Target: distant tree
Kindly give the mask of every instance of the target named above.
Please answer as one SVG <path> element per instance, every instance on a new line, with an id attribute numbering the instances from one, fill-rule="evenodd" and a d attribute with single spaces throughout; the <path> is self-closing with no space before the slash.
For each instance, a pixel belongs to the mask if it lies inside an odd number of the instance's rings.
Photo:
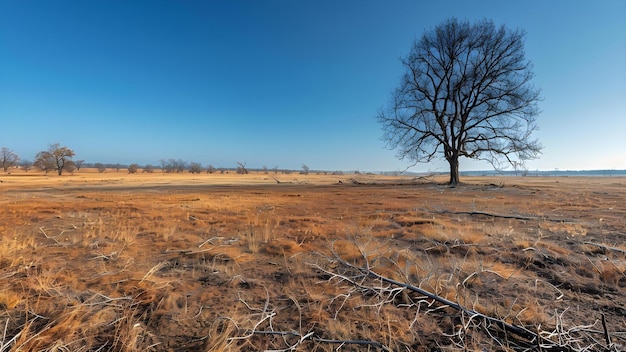
<path id="1" fill-rule="evenodd" d="M 134 174 L 138 171 L 139 167 L 139 165 L 135 163 L 128 165 L 128 173 L 130 174 Z"/>
<path id="2" fill-rule="evenodd" d="M 181 173 L 185 171 L 187 164 L 187 162 L 180 159 L 173 161 L 174 168 L 177 173 Z"/>
<path id="3" fill-rule="evenodd" d="M 207 170 L 207 173 L 211 174 L 215 172 L 215 169 L 213 165 L 209 165 L 206 170 Z"/>
<path id="4" fill-rule="evenodd" d="M 262 170 L 264 174 L 268 174 L 268 168 L 265 164 L 262 168 Z"/>
<path id="5" fill-rule="evenodd" d="M 301 169 L 302 167 L 302 171 L 301 174 L 308 175 L 309 173 L 310 168 L 307 165 L 303 164 L 302 164 Z"/>
<path id="6" fill-rule="evenodd" d="M 401 61 L 406 70 L 387 107 L 380 110 L 377 118 L 384 131 L 383 138 L 391 149 L 398 149 L 398 158 L 420 162 L 429 162 L 441 154 L 450 165 L 450 185 L 459 184 L 459 157 L 489 161 L 497 170 L 503 163 L 523 162 L 537 157 L 541 149 L 540 144 L 530 136 L 536 129 L 535 117 L 538 113 L 539 90 L 530 83 L 534 76 L 531 62 L 525 59 L 524 46 L 525 32 L 518 30 L 512 31 L 502 26 L 498 28 L 492 21 L 484 20 L 471 24 L 467 21 L 449 20 L 424 33 L 421 38 L 415 41 L 409 54 Z"/>
<path id="7" fill-rule="evenodd" d="M 95 163 L 94 166 L 97 170 L 100 173 L 104 173 L 106 170 L 106 166 L 102 163 Z"/>
<path id="8" fill-rule="evenodd" d="M 24 160 L 20 162 L 19 165 L 25 172 L 27 172 L 32 169 L 33 163 L 33 162 L 29 160 Z"/>
<path id="9" fill-rule="evenodd" d="M 174 172 L 179 173 L 181 173 L 185 171 L 187 164 L 187 162 L 181 159 L 169 159 L 166 161 L 165 159 L 161 159 L 161 163 L 163 172 L 168 173 Z"/>
<path id="10" fill-rule="evenodd" d="M 278 174 L 278 166 L 274 166 L 273 170 L 274 174 Z"/>
<path id="11" fill-rule="evenodd" d="M 44 156 L 39 153 L 38 153 L 36 157 L 36 159 L 33 164 L 34 167 L 42 171 L 47 175 L 49 171 L 53 170 L 55 169 L 55 165 L 53 160 L 49 157 L 45 156 L 45 158 L 43 158 Z"/>
<path id="12" fill-rule="evenodd" d="M 167 171 L 167 169 L 168 165 L 167 160 L 163 159 L 160 159 L 161 171 L 164 173 L 168 172 Z"/>
<path id="13" fill-rule="evenodd" d="M 16 166 L 19 160 L 19 156 L 10 149 L 6 147 L 2 147 L 0 150 L 0 165 L 6 174 L 9 168 Z"/>
<path id="14" fill-rule="evenodd" d="M 189 172 L 193 174 L 196 173 L 198 174 L 202 172 L 202 167 L 200 163 L 192 162 L 189 167 Z"/>
<path id="15" fill-rule="evenodd" d="M 78 160 L 74 161 L 74 163 L 75 166 L 77 171 L 79 171 L 82 166 L 83 165 L 85 161 L 83 160 Z"/>
<path id="16" fill-rule="evenodd" d="M 59 176 L 61 176 L 66 166 L 73 165 L 71 162 L 72 158 L 75 154 L 72 150 L 64 146 L 62 148 L 59 143 L 54 143 L 49 146 L 48 150 L 39 152 L 33 165 L 46 173 L 51 170 L 56 169 Z"/>
<path id="17" fill-rule="evenodd" d="M 122 167 L 122 165 L 118 163 L 116 164 L 113 165 L 113 166 L 116 170 L 116 172 L 119 172 Z"/>
<path id="18" fill-rule="evenodd" d="M 65 163 L 64 168 L 64 170 L 70 173 L 74 173 L 77 169 L 75 162 L 71 160 L 69 160 Z"/>
<path id="19" fill-rule="evenodd" d="M 154 171 L 154 166 L 150 164 L 148 164 L 144 167 L 143 172 L 146 173 L 153 173 Z"/>
<path id="20" fill-rule="evenodd" d="M 247 169 L 246 168 L 246 163 L 244 162 L 237 162 L 237 166 L 238 164 L 236 171 L 239 174 L 247 174 L 249 173 Z"/>

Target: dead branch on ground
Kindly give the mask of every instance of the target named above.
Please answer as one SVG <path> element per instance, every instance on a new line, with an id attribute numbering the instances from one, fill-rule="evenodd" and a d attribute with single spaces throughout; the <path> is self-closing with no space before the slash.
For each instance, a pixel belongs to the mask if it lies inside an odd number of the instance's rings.
<path id="1" fill-rule="evenodd" d="M 440 210 L 433 213 L 440 214 L 467 215 L 472 216 L 483 216 L 495 218 L 511 219 L 524 221 L 535 220 L 551 222 L 567 223 L 574 222 L 573 220 L 548 218 L 536 216 L 507 215 L 503 214 L 497 214 L 479 211 L 458 211 Z"/>
<path id="2" fill-rule="evenodd" d="M 328 270 L 316 264 L 312 266 L 328 275 L 329 281 L 334 280 L 341 282 L 346 282 L 353 286 L 348 295 L 355 294 L 355 290 L 366 296 L 378 296 L 380 301 L 377 305 L 392 304 L 401 305 L 395 302 L 395 296 L 404 291 L 420 295 L 411 299 L 413 304 L 401 306 L 410 308 L 415 307 L 419 308 L 421 304 L 426 304 L 428 308 L 427 313 L 433 312 L 440 309 L 451 308 L 459 312 L 461 317 L 462 325 L 457 332 L 447 336 L 453 338 L 458 338 L 458 342 L 451 342 L 459 347 L 464 348 L 464 338 L 470 329 L 482 329 L 494 341 L 499 345 L 521 351 L 541 351 L 545 352 L 570 351 L 580 352 L 585 351 L 595 352 L 618 351 L 615 344 L 611 343 L 611 334 L 604 328 L 600 331 L 606 341 L 606 345 L 593 338 L 590 334 L 596 331 L 590 329 L 598 324 L 599 319 L 589 326 L 577 326 L 566 330 L 562 318 L 563 312 L 556 314 L 557 320 L 556 328 L 552 331 L 542 331 L 539 326 L 534 332 L 523 326 L 508 323 L 502 319 L 484 314 L 447 299 L 436 294 L 408 283 L 398 281 L 377 273 L 372 269 L 367 255 L 361 250 L 364 266 L 356 265 L 345 260 L 332 248 L 333 257 L 332 262 L 342 264 L 338 267 L 335 263 L 332 270 Z"/>
<path id="3" fill-rule="evenodd" d="M 603 245 L 601 244 L 588 241 L 584 241 L 586 242 L 582 242 L 583 244 L 590 245 L 600 248 L 604 250 L 613 251 L 617 252 L 624 253 L 626 254 L 626 250 L 624 250 L 620 248 Z"/>

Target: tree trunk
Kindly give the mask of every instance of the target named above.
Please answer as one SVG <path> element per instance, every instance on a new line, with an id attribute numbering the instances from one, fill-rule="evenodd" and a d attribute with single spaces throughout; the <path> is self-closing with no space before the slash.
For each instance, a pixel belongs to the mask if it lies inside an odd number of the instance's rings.
<path id="1" fill-rule="evenodd" d="M 458 156 L 454 157 L 454 156 L 448 159 L 448 160 L 450 167 L 450 176 L 449 185 L 452 186 L 457 186 L 459 183 L 459 165 Z"/>

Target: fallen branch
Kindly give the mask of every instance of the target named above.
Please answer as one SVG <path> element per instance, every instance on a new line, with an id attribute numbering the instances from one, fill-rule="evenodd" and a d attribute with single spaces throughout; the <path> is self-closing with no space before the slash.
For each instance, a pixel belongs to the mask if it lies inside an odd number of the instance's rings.
<path id="1" fill-rule="evenodd" d="M 407 289 L 414 292 L 418 293 L 423 296 L 433 300 L 441 304 L 462 312 L 468 316 L 481 318 L 488 322 L 501 326 L 507 331 L 529 340 L 532 342 L 537 339 L 537 334 L 523 327 L 510 324 L 496 318 L 488 316 L 468 308 L 464 307 L 459 304 L 433 293 L 412 285 L 391 279 L 376 273 L 368 268 L 363 268 L 357 267 L 339 258 L 339 261 L 344 265 L 354 269 L 358 270 L 367 276 L 383 282 Z"/>
<path id="2" fill-rule="evenodd" d="M 451 308 L 460 312 L 462 318 L 469 317 L 469 321 L 462 323 L 462 329 L 450 337 L 458 335 L 462 341 L 471 325 L 475 325 L 480 321 L 482 326 L 490 337 L 501 346 L 516 346 L 515 350 L 552 352 L 589 351 L 610 351 L 615 345 L 611 345 L 609 333 L 604 328 L 604 336 L 609 345 L 605 346 L 588 335 L 583 336 L 585 340 L 594 341 L 589 345 L 581 346 L 581 336 L 576 336 L 581 331 L 581 327 L 577 327 L 567 330 L 563 329 L 562 317 L 558 317 L 557 328 L 554 332 L 542 331 L 538 328 L 536 332 L 521 326 L 508 323 L 505 320 L 481 313 L 416 286 L 403 282 L 395 280 L 377 273 L 370 268 L 368 257 L 363 253 L 364 264 L 355 264 L 348 262 L 340 257 L 332 248 L 336 261 L 344 267 L 347 271 L 334 272 L 315 266 L 333 278 L 348 282 L 361 290 L 379 292 L 378 295 L 384 295 L 384 292 L 390 292 L 399 288 L 420 294 L 420 301 L 429 301 L 429 306 L 436 305 L 440 307 L 431 310 L 446 308 Z M 364 280 L 368 278 L 379 284 L 367 284 Z M 505 343 L 499 339 L 504 334 Z M 384 303 L 394 303 L 386 299 Z"/>
<path id="3" fill-rule="evenodd" d="M 466 215 L 473 216 L 485 216 L 495 218 L 512 219 L 524 221 L 534 220 L 538 220 L 552 222 L 558 222 L 562 223 L 567 222 L 575 222 L 571 220 L 559 219 L 554 219 L 535 216 L 527 216 L 511 215 L 497 214 L 485 212 L 477 211 L 460 211 L 456 212 L 445 210 L 434 212 L 440 214 Z"/>
<path id="4" fill-rule="evenodd" d="M 626 250 L 619 248 L 607 246 L 592 242 L 587 241 L 585 242 L 581 242 L 584 244 L 595 246 L 602 249 L 607 250 L 614 251 L 622 253 L 626 253 Z"/>

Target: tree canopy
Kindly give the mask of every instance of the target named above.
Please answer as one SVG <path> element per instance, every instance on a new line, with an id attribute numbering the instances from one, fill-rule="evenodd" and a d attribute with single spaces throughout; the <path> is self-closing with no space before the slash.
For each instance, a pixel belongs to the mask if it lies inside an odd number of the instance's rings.
<path id="1" fill-rule="evenodd" d="M 409 53 L 402 61 L 405 71 L 388 104 L 379 111 L 377 118 L 384 131 L 383 138 L 391 149 L 397 149 L 399 158 L 419 162 L 428 162 L 442 155 L 450 165 L 450 185 L 459 184 L 459 157 L 489 161 L 496 170 L 507 164 L 518 167 L 526 161 L 537 157 L 541 150 L 541 145 L 531 135 L 537 128 L 535 118 L 538 114 L 539 91 L 531 83 L 533 78 L 532 63 L 525 58 L 524 45 L 525 33 L 520 30 L 510 30 L 503 26 L 497 27 L 491 20 L 484 20 L 473 23 L 452 18 L 426 32 L 414 42 Z"/>

